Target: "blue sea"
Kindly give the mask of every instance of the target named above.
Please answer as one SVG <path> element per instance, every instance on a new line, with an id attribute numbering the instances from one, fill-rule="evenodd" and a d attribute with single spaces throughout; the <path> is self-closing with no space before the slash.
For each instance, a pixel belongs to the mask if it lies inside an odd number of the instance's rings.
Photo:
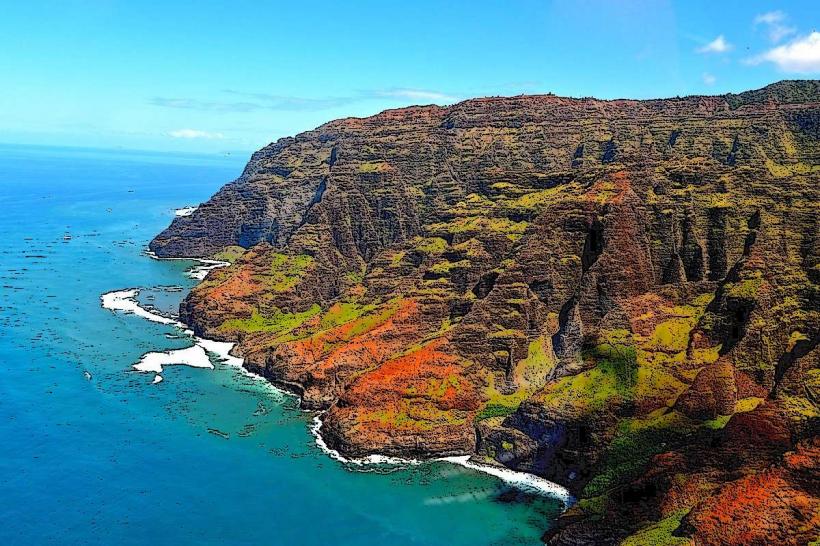
<path id="1" fill-rule="evenodd" d="M 297 400 L 213 357 L 214 369 L 167 365 L 161 383 L 153 384 L 154 374 L 137 373 L 132 367 L 145 353 L 190 347 L 193 341 L 177 327 L 101 307 L 102 293 L 138 287 L 140 303 L 166 314 L 174 313 L 180 300 L 197 281 L 186 275 L 195 262 L 155 260 L 144 254 L 148 241 L 171 221 L 176 209 L 201 202 L 240 173 L 248 157 L 176 155 L 158 153 L 7 146 L 0 146 L 0 510 L 0 544 L 161 544 L 436 545 L 535 544 L 563 506 L 557 499 L 522 491 L 492 476 L 446 462 L 359 467 L 334 460 L 319 448 L 309 429 L 314 416 L 299 409 Z"/>

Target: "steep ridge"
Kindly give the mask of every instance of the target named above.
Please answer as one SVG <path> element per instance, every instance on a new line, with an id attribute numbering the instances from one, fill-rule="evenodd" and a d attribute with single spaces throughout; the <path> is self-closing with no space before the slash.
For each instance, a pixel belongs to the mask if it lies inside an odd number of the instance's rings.
<path id="1" fill-rule="evenodd" d="M 432 106 L 385 111 L 371 118 L 338 120 L 268 146 L 253 155 L 243 174 L 188 216 L 178 218 L 149 245 L 160 257 L 215 256 L 232 260 L 233 266 L 212 271 L 181 305 L 181 316 L 199 335 L 236 342 L 248 368 L 300 393 L 305 408 L 325 410 L 322 432 L 330 446 L 348 455 L 375 453 L 422 456 L 468 454 L 546 477 L 569 487 L 581 499 L 544 538 L 551 544 L 804 544 L 817 539 L 820 520 L 819 462 L 820 340 L 820 81 L 790 81 L 735 95 L 640 101 L 559 98 L 551 95 L 469 100 L 447 108 Z"/>

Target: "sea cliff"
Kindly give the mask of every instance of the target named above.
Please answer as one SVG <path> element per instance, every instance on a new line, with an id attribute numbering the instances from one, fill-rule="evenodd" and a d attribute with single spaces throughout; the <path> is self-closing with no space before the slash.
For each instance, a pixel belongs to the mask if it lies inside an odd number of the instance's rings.
<path id="1" fill-rule="evenodd" d="M 211 271 L 181 304 L 180 317 L 201 336 L 234 342 L 248 369 L 300 393 L 305 408 L 325 411 L 321 433 L 330 447 L 346 455 L 448 456 L 466 454 L 548 478 L 569 488 L 580 500 L 544 538 L 551 544 L 805 544 L 817 538 L 820 521 L 820 409 L 820 81 L 788 81 L 740 94 L 639 101 L 560 98 L 550 95 L 468 100 L 450 107 L 413 107 L 335 121 L 256 151 L 241 176 L 188 215 L 179 217 L 150 243 L 159 257 L 204 257 L 232 261 L 232 266 Z"/>

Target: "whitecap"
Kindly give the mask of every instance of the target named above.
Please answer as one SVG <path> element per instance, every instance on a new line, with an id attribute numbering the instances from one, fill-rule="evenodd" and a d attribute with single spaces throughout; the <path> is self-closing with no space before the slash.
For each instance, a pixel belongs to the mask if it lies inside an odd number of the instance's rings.
<path id="1" fill-rule="evenodd" d="M 198 209 L 198 206 L 187 206 L 175 210 L 175 215 L 180 217 L 184 216 L 188 216 L 192 214 Z"/>
<path id="2" fill-rule="evenodd" d="M 208 352 L 213 354 L 219 361 L 228 365 L 241 368 L 244 361 L 243 359 L 229 354 L 235 344 L 230 342 L 224 342 L 196 337 L 197 344 L 204 348 Z M 248 373 L 256 378 L 263 379 L 260 375 Z M 193 332 L 189 330 L 185 332 L 193 334 Z"/>
<path id="3" fill-rule="evenodd" d="M 574 499 L 567 489 L 558 484 L 532 474 L 516 471 L 503 467 L 475 462 L 468 455 L 462 456 L 446 457 L 439 459 L 494 476 L 521 490 L 556 498 L 561 500 L 567 508 L 574 503 Z"/>
<path id="4" fill-rule="evenodd" d="M 203 280 L 209 272 L 215 269 L 230 266 L 230 262 L 202 259 L 195 260 L 200 264 L 192 267 L 186 271 L 186 275 L 190 278 L 198 280 Z"/>
<path id="5" fill-rule="evenodd" d="M 126 314 L 133 314 L 154 322 L 182 327 L 182 323 L 176 320 L 145 308 L 140 305 L 136 298 L 139 293 L 139 289 L 135 288 L 119 290 L 106 293 L 101 296 L 101 304 L 103 308 L 113 311 L 120 311 Z"/>
<path id="6" fill-rule="evenodd" d="M 163 366 L 178 365 L 184 365 L 192 367 L 213 369 L 214 367 L 209 358 L 205 350 L 199 345 L 194 345 L 190 347 L 160 352 L 149 352 L 143 355 L 138 362 L 132 366 L 137 372 L 151 372 L 159 375 L 163 370 Z"/>
<path id="7" fill-rule="evenodd" d="M 336 450 L 329 447 L 322 436 L 320 430 L 322 425 L 321 414 L 315 414 L 310 430 L 314 437 L 318 447 L 331 458 L 343 463 L 360 467 L 371 465 L 399 465 L 403 466 L 414 465 L 419 465 L 422 461 L 415 459 L 401 458 L 392 456 L 377 454 L 373 454 L 358 458 L 349 458 L 342 455 Z"/>
<path id="8" fill-rule="evenodd" d="M 154 252 L 149 249 L 145 249 L 142 253 L 152 259 L 170 261 L 192 261 L 198 263 L 184 272 L 188 277 L 197 280 L 203 280 L 211 270 L 223 267 L 231 266 L 231 262 L 201 258 L 189 258 L 167 257 L 159 257 Z"/>

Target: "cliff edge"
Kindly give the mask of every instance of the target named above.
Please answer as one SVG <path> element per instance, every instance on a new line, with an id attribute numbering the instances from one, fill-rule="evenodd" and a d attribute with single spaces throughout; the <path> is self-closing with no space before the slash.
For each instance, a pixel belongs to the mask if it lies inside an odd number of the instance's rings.
<path id="1" fill-rule="evenodd" d="M 190 215 L 178 218 L 149 245 L 159 257 L 220 257 L 234 264 L 211 272 L 182 303 L 181 316 L 200 335 L 235 342 L 249 369 L 302 394 L 303 407 L 326 411 L 322 432 L 330 446 L 353 457 L 375 453 L 421 456 L 469 454 L 549 478 L 570 488 L 581 499 L 544 537 L 551 544 L 768 544 L 803 545 L 818 539 L 820 524 L 820 297 L 820 81 L 785 81 L 747 93 L 644 101 L 579 99 L 544 96 L 474 99 L 448 107 L 413 107 L 335 121 L 256 151 L 243 173 Z"/>

